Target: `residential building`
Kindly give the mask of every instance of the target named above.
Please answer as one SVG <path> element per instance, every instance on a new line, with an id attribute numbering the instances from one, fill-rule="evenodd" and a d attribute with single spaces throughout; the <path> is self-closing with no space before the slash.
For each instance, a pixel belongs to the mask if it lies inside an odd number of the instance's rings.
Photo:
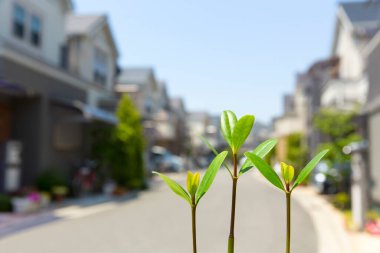
<path id="1" fill-rule="evenodd" d="M 170 105 L 170 99 L 167 90 L 166 84 L 162 82 L 158 83 L 158 87 L 157 91 L 154 95 L 156 99 L 156 108 L 157 112 L 154 113 L 153 120 L 154 128 L 156 129 L 157 135 L 155 141 L 155 145 L 160 146 L 165 148 L 173 153 L 175 151 L 173 148 L 176 138 L 175 119 L 175 115 L 172 113 Z"/>
<path id="2" fill-rule="evenodd" d="M 96 97 L 112 97 L 112 81 L 117 55 L 112 39 L 107 40 L 107 21 L 103 25 L 93 23 L 94 29 L 84 37 L 87 42 L 97 44 L 103 41 L 109 50 L 114 50 L 112 54 L 106 53 L 108 74 L 106 84 L 99 82 L 99 78 L 93 75 L 93 68 L 88 66 L 94 66 L 96 61 L 94 54 L 89 54 L 85 51 L 93 52 L 94 48 L 89 47 L 84 41 L 73 42 L 75 36 L 70 32 L 72 27 L 66 19 L 71 17 L 73 10 L 72 2 L 68 0 L 51 1 L 47 0 L 32 0 L 28 1 L 10 0 L 2 0 L 0 4 L 0 69 L 0 117 L 2 122 L 0 132 L 0 190 L 12 191 L 23 185 L 29 185 L 34 183 L 37 176 L 44 170 L 53 168 L 61 170 L 65 175 L 69 177 L 73 168 L 79 165 L 86 155 L 86 125 L 94 120 L 98 120 L 113 124 L 116 120 L 112 114 L 97 107 Z M 83 59 L 71 61 L 75 50 L 75 54 L 82 55 Z M 18 165 L 14 166 L 15 161 Z"/>
<path id="3" fill-rule="evenodd" d="M 322 100 L 324 88 L 329 81 L 338 78 L 339 65 L 340 61 L 338 57 L 332 57 L 328 59 L 318 61 L 311 66 L 305 74 L 302 79 L 305 88 L 306 114 L 306 142 L 309 149 L 309 154 L 310 158 L 314 155 L 318 148 L 318 147 L 322 140 L 322 136 L 320 132 L 314 127 L 314 116 L 319 112 L 322 105 Z"/>
<path id="4" fill-rule="evenodd" d="M 151 152 L 153 147 L 155 146 L 158 135 L 157 129 L 155 125 L 154 118 L 155 114 L 159 112 L 158 108 L 157 93 L 159 88 L 157 78 L 156 80 L 155 74 L 152 68 L 137 67 L 133 68 L 126 68 L 122 70 L 118 76 L 115 88 L 116 93 L 120 96 L 129 95 L 136 107 L 139 111 L 142 119 L 143 128 L 145 140 L 145 153 L 144 157 L 147 171 L 152 171 L 154 165 L 152 161 L 153 160 Z M 160 117 L 165 118 L 165 114 Z"/>
<path id="5" fill-rule="evenodd" d="M 324 86 L 321 96 L 322 106 L 338 108 L 344 110 L 350 110 L 355 109 L 359 106 L 364 104 L 367 96 L 368 88 L 368 82 L 365 70 L 366 61 L 364 53 L 367 46 L 371 41 L 380 27 L 380 3 L 376 1 L 371 3 L 361 2 L 348 2 L 339 4 L 337 13 L 334 37 L 332 51 L 332 55 L 339 58 L 338 75 L 327 82 Z"/>
<path id="6" fill-rule="evenodd" d="M 157 99 L 156 94 L 158 90 L 158 82 L 155 76 L 155 74 L 152 68 L 126 68 L 121 71 L 118 77 L 117 82 L 115 89 L 118 94 L 128 94 L 132 99 L 140 112 L 142 117 L 145 122 L 145 127 L 150 128 L 152 118 L 154 114 L 158 112 Z"/>
<path id="7" fill-rule="evenodd" d="M 107 101 L 115 102 L 114 85 L 116 81 L 117 68 L 118 50 L 106 15 L 80 15 L 71 13 L 66 15 L 65 30 L 67 38 L 66 47 L 64 47 L 66 58 L 64 64 L 70 74 L 78 76 L 82 79 L 92 84 L 87 89 L 87 102 L 89 106 L 96 107 Z"/>
<path id="8" fill-rule="evenodd" d="M 185 156 L 189 153 L 190 149 L 190 143 L 188 131 L 189 131 L 187 121 L 187 113 L 184 101 L 181 97 L 175 97 L 170 99 L 170 105 L 171 111 L 174 116 L 175 135 L 176 137 L 174 140 L 173 146 L 171 150 L 174 154 L 178 155 Z"/>
<path id="9" fill-rule="evenodd" d="M 210 149 L 203 141 L 199 136 L 202 136 L 214 147 L 219 150 L 224 147 L 224 142 L 223 144 L 220 128 L 220 117 L 211 115 L 205 112 L 200 111 L 198 112 L 189 112 L 187 116 L 187 122 L 189 133 L 191 148 L 193 156 L 206 156 L 211 153 Z"/>
<path id="10" fill-rule="evenodd" d="M 297 81 L 294 93 L 293 95 L 288 94 L 284 96 L 284 102 L 283 106 L 284 108 L 284 113 L 282 116 L 278 117 L 273 120 L 273 133 L 274 137 L 278 139 L 278 144 L 276 148 L 276 158 L 281 161 L 285 161 L 287 156 L 287 140 L 290 135 L 297 133 L 301 133 L 305 134 L 307 130 L 307 104 L 306 100 L 307 92 L 307 87 L 305 81 L 305 75 L 297 75 Z"/>
<path id="11" fill-rule="evenodd" d="M 127 94 L 131 97 L 142 116 L 142 120 L 144 128 L 144 133 L 146 141 L 146 156 L 148 167 L 151 165 L 153 147 L 159 147 L 159 150 L 164 150 L 173 154 L 181 156 L 186 155 L 189 149 L 186 117 L 187 115 L 183 100 L 180 98 L 171 99 L 169 95 L 166 83 L 158 81 L 152 68 L 126 68 L 120 73 L 115 90 L 120 95 Z M 150 171 L 152 168 L 148 168 Z"/>

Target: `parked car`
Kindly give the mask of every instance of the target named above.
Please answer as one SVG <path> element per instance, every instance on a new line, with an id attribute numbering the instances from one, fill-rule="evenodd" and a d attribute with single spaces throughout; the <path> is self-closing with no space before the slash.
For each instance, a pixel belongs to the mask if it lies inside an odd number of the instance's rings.
<path id="1" fill-rule="evenodd" d="M 178 156 L 174 155 L 165 149 L 161 147 L 155 146 L 154 148 L 153 146 L 151 153 L 152 153 L 151 157 L 153 166 L 155 171 L 156 170 L 162 172 L 179 172 L 183 171 L 184 167 L 184 162 L 182 158 Z"/>
<path id="2" fill-rule="evenodd" d="M 350 185 L 350 167 L 349 163 L 341 164 L 336 164 L 330 168 L 326 162 L 320 162 L 315 168 L 311 178 L 311 182 L 313 186 L 315 186 L 320 194 L 335 194 L 339 192 L 348 192 Z"/>

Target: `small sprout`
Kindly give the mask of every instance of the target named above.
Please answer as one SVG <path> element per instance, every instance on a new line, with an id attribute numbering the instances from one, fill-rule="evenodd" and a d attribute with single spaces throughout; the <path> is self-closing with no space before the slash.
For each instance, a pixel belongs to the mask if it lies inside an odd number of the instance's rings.
<path id="1" fill-rule="evenodd" d="M 196 233 L 196 208 L 201 198 L 204 196 L 211 186 L 221 165 L 222 165 L 228 153 L 229 152 L 225 151 L 217 155 L 211 163 L 203 176 L 202 181 L 199 173 L 188 172 L 186 185 L 187 187 L 187 191 L 180 185 L 168 177 L 162 174 L 157 172 L 152 173 L 159 175 L 174 193 L 184 199 L 190 204 L 192 212 L 192 229 L 193 233 L 192 237 L 193 241 L 193 252 L 196 253 L 197 252 Z"/>
<path id="2" fill-rule="evenodd" d="M 282 190 L 287 193 L 291 193 L 298 185 L 305 181 L 308 176 L 319 162 L 330 150 L 323 150 L 312 159 L 301 171 L 297 177 L 291 188 L 290 185 L 293 179 L 294 175 L 294 168 L 291 166 L 281 162 L 281 169 L 283 178 L 285 183 L 285 188 L 283 183 L 280 178 L 271 166 L 267 164 L 264 160 L 252 152 L 246 152 L 245 155 L 260 172 L 266 179 L 276 187 Z"/>
<path id="3" fill-rule="evenodd" d="M 293 179 L 294 175 L 294 167 L 283 162 L 281 162 L 281 171 L 283 179 L 287 187 L 288 188 Z"/>
<path id="4" fill-rule="evenodd" d="M 319 162 L 330 150 L 324 150 L 315 156 L 304 168 L 299 174 L 296 179 L 291 188 L 291 186 L 294 176 L 294 170 L 293 166 L 287 164 L 282 162 L 281 165 L 281 172 L 284 184 L 273 168 L 258 156 L 252 152 L 246 152 L 245 155 L 267 180 L 276 187 L 285 192 L 286 196 L 286 221 L 286 253 L 290 253 L 290 247 L 291 225 L 291 193 L 298 185 L 304 181 Z"/>

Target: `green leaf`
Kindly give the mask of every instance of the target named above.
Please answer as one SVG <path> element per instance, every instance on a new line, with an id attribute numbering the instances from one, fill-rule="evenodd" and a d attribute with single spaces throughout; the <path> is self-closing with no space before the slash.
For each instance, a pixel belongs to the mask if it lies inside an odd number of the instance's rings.
<path id="1" fill-rule="evenodd" d="M 196 195 L 196 203 L 197 205 L 199 201 L 204 195 L 208 190 L 213 182 L 218 171 L 220 167 L 224 161 L 228 153 L 227 151 L 223 151 L 218 155 L 213 160 L 208 168 L 205 173 L 198 188 Z"/>
<path id="2" fill-rule="evenodd" d="M 237 121 L 237 117 L 236 116 L 232 111 L 227 110 L 223 112 L 221 118 L 221 130 L 225 140 L 230 146 L 232 149 L 232 140 L 233 130 Z"/>
<path id="3" fill-rule="evenodd" d="M 252 129 L 255 119 L 256 118 L 252 115 L 246 115 L 242 117 L 237 121 L 233 130 L 232 137 L 232 142 L 233 152 L 236 154 L 241 146 L 242 146 L 249 135 Z"/>
<path id="4" fill-rule="evenodd" d="M 251 153 L 252 153 L 260 157 L 260 158 L 264 158 L 277 144 L 277 140 L 275 139 L 270 139 L 268 140 L 267 140 L 258 145 Z M 255 166 L 253 164 L 250 160 L 251 159 L 246 159 L 244 163 L 241 168 L 239 173 L 240 175 L 245 173 Z"/>
<path id="5" fill-rule="evenodd" d="M 263 160 L 258 156 L 253 153 L 249 152 L 245 152 L 245 156 L 252 161 L 253 165 L 257 168 L 264 177 L 276 187 L 284 191 L 285 191 L 283 184 L 281 180 L 273 168 L 272 168 Z"/>
<path id="6" fill-rule="evenodd" d="M 184 199 L 191 205 L 191 200 L 189 195 L 183 187 L 168 177 L 160 173 L 153 171 L 153 173 L 159 175 L 169 187 L 173 192 Z"/>
<path id="7" fill-rule="evenodd" d="M 202 142 L 208 146 L 209 148 L 214 154 L 216 156 L 219 154 L 216 150 L 208 141 L 208 140 L 201 135 L 198 135 L 198 136 L 202 141 Z"/>
<path id="8" fill-rule="evenodd" d="M 296 188 L 297 186 L 303 182 L 315 167 L 320 161 L 329 151 L 330 150 L 323 150 L 312 159 L 302 170 L 299 174 L 292 188 L 292 190 Z"/>

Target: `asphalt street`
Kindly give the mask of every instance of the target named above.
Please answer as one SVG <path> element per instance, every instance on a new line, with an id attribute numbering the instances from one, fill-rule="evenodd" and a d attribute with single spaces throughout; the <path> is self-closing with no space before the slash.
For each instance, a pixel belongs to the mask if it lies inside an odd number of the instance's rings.
<path id="1" fill-rule="evenodd" d="M 98 206 L 90 207 L 78 214 L 74 213 L 68 218 L 29 229 L 0 239 L 0 252 L 11 253 L 192 253 L 191 243 L 190 208 L 186 202 L 172 193 L 164 184 L 157 179 L 151 190 L 139 194 L 137 198 L 124 202 L 106 203 Z M 239 179 L 237 199 L 235 253 L 281 253 L 285 251 L 285 199 L 284 194 L 248 173 Z M 231 181 L 226 171 L 221 171 L 217 176 L 216 181 L 198 207 L 198 253 L 216 253 L 227 252 L 227 241 L 229 226 L 231 190 Z M 309 215 L 297 202 L 293 201 L 292 253 L 318 253 L 318 240 L 315 228 Z M 179 182 L 184 183 L 184 175 L 173 175 Z"/>

